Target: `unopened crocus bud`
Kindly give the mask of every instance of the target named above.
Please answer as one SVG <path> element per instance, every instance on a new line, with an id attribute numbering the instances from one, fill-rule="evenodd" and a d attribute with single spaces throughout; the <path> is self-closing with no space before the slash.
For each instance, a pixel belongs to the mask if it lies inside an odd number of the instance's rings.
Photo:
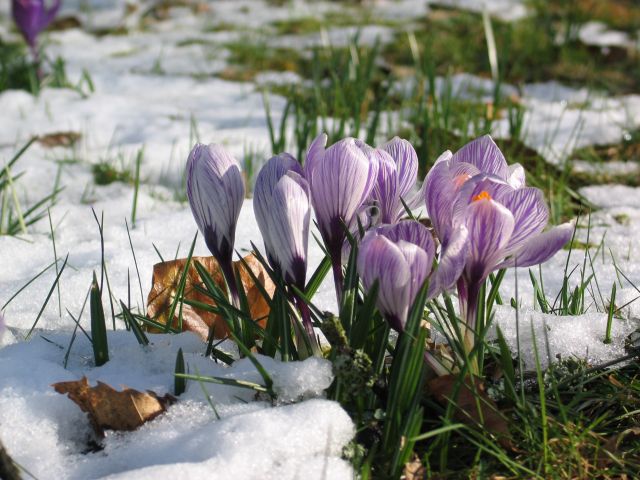
<path id="1" fill-rule="evenodd" d="M 235 281 L 232 265 L 232 260 L 237 222 L 245 196 L 244 184 L 238 163 L 222 146 L 214 144 L 208 145 L 197 144 L 190 153 L 187 164 L 187 193 L 191 209 L 197 224 L 204 237 L 205 243 L 220 265 L 231 290 L 232 297 L 234 295 Z"/>
<path id="2" fill-rule="evenodd" d="M 378 164 L 369 154 L 370 147 L 352 138 L 343 139 L 325 150 L 327 136 L 323 134 L 315 140 L 310 147 L 307 156 L 306 177 L 310 184 L 312 202 L 321 235 L 331 257 L 338 302 L 341 302 L 342 280 L 341 260 L 343 243 L 346 237 L 346 230 L 357 223 L 357 216 L 361 208 L 370 195 L 376 180 Z"/>
<path id="3" fill-rule="evenodd" d="M 310 204 L 308 183 L 304 178 L 301 166 L 291 155 L 284 153 L 270 159 L 260 171 L 255 184 L 253 206 L 259 228 L 262 234 L 269 262 L 283 274 L 285 281 L 293 284 L 302 289 L 306 279 L 308 240 L 311 208 Z"/>
<path id="4" fill-rule="evenodd" d="M 61 5 L 61 0 L 55 0 L 51 2 L 51 6 L 47 8 L 44 0 L 12 0 L 12 13 L 15 22 L 33 53 L 35 58 L 37 58 L 37 47 L 36 43 L 38 34 L 46 28 L 54 19 Z"/>

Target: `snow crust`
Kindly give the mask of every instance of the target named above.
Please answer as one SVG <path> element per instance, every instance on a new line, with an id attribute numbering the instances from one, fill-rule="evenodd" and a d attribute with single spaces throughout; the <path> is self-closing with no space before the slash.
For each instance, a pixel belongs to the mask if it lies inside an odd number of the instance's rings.
<path id="1" fill-rule="evenodd" d="M 107 432 L 103 450 L 93 453 L 85 453 L 93 434 L 87 418 L 72 402 L 52 389 L 51 382 L 76 380 L 85 374 L 93 385 L 97 379 L 116 387 L 126 386 L 143 391 L 149 389 L 161 394 L 173 391 L 173 365 L 178 347 L 182 348 L 190 372 L 261 383 L 261 378 L 248 359 L 239 360 L 231 368 L 218 365 L 202 357 L 202 342 L 190 333 L 172 336 L 150 335 L 151 346 L 141 348 L 129 331 L 109 332 L 111 360 L 101 368 L 92 367 L 91 345 L 84 337 L 78 339 L 66 370 L 62 364 L 70 336 L 66 333 L 42 332 L 30 341 L 13 344 L 0 350 L 0 437 L 13 458 L 40 478 L 157 478 L 164 475 L 179 478 L 227 478 L 231 475 L 247 478 L 298 478 L 302 472 L 310 478 L 351 478 L 351 467 L 339 457 L 343 447 L 354 434 L 352 421 L 337 403 L 321 399 L 322 393 L 333 380 L 329 361 L 313 358 L 300 362 L 282 363 L 260 356 L 259 360 L 272 375 L 275 390 L 279 393 L 279 404 L 273 407 L 265 401 L 254 401 L 255 394 L 251 390 L 212 384 L 204 384 L 221 419 L 217 420 L 214 411 L 206 404 L 199 382 L 189 381 L 187 390 L 167 413 L 133 432 L 121 433 Z M 301 403 L 289 404 L 304 398 L 311 399 Z"/>

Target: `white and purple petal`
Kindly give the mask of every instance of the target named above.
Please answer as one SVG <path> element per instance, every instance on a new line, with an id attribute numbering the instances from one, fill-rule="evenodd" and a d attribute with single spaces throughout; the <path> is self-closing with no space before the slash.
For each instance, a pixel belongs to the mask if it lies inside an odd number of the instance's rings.
<path id="1" fill-rule="evenodd" d="M 485 135 L 468 143 L 454 154 L 451 161 L 453 165 L 460 162 L 472 164 L 481 172 L 494 175 L 504 180 L 509 179 L 509 170 L 504 156 L 489 134 Z"/>
<path id="2" fill-rule="evenodd" d="M 547 231 L 528 239 L 512 256 L 497 266 L 496 268 L 508 268 L 516 266 L 524 268 L 546 262 L 558 252 L 571 238 L 576 227 L 570 223 L 566 223 L 561 225 L 554 227 Z"/>
<path id="3" fill-rule="evenodd" d="M 510 251 L 517 249 L 524 242 L 542 232 L 548 222 L 549 214 L 542 191 L 536 188 L 530 187 L 523 187 L 507 194 L 501 198 L 500 202 L 513 213 L 515 222 L 513 234 L 506 248 Z"/>
<path id="4" fill-rule="evenodd" d="M 469 233 L 469 254 L 465 269 L 465 276 L 470 283 L 481 283 L 504 257 L 503 250 L 511 237 L 515 223 L 512 213 L 505 207 L 496 201 L 488 199 L 480 199 L 471 203 L 468 207 L 466 213 L 466 223 Z"/>
<path id="5" fill-rule="evenodd" d="M 409 306 L 410 284 L 410 269 L 401 250 L 388 239 L 372 231 L 367 233 L 361 244 L 358 256 L 357 268 L 365 289 L 370 291 L 375 281 L 378 281 L 378 294 L 376 302 L 377 307 L 394 329 L 401 331 L 405 324 Z"/>
<path id="6" fill-rule="evenodd" d="M 428 296 L 432 298 L 453 287 L 463 271 L 467 260 L 468 250 L 468 239 L 469 233 L 466 225 L 461 225 L 453 230 L 447 246 L 442 251 L 438 263 L 437 269 L 432 276 Z"/>
<path id="7" fill-rule="evenodd" d="M 354 139 L 348 138 L 333 145 L 326 150 L 320 162 L 312 168 L 310 182 L 312 201 L 322 236 L 332 249 L 341 249 L 345 235 L 343 223 L 349 226 L 353 223 L 357 213 L 372 191 L 377 172 L 377 168 L 355 143 Z"/>
<path id="8" fill-rule="evenodd" d="M 378 163 L 377 178 L 371 193 L 371 199 L 379 209 L 380 222 L 384 223 L 393 223 L 396 219 L 399 203 L 398 184 L 398 174 L 395 162 L 389 154 L 384 152 L 377 159 Z"/>
<path id="9" fill-rule="evenodd" d="M 273 213 L 273 193 L 280 179 L 290 171 L 295 172 L 301 175 L 303 171 L 301 167 L 294 157 L 287 153 L 283 153 L 269 159 L 261 169 L 257 177 L 254 189 L 254 194 L 253 207 L 258 226 L 262 234 L 268 258 L 276 250 L 271 239 L 271 225 Z"/>
<path id="10" fill-rule="evenodd" d="M 429 256 L 427 252 L 415 244 L 402 240 L 394 243 L 401 252 L 410 270 L 408 286 L 409 290 L 408 303 L 408 308 L 410 309 L 420 288 L 421 288 L 428 277 L 433 265 L 433 256 Z"/>
<path id="11" fill-rule="evenodd" d="M 224 148 L 219 145 L 212 144 L 208 146 L 197 143 L 190 154 L 187 164 L 187 193 L 192 213 L 209 249 L 216 258 L 225 262 L 231 260 L 235 238 L 236 225 L 244 199 L 245 192 L 243 179 L 237 162 Z"/>
<path id="12" fill-rule="evenodd" d="M 278 182 L 273 192 L 272 201 L 270 208 L 269 236 L 271 240 L 273 249 L 268 256 L 276 259 L 285 277 L 286 281 L 295 284 L 299 289 L 304 287 L 306 275 L 309 227 L 311 213 L 308 184 L 304 178 L 294 171 L 288 171 Z"/>
<path id="13" fill-rule="evenodd" d="M 418 159 L 415 150 L 409 141 L 397 137 L 395 137 L 380 148 L 385 151 L 392 157 L 396 165 L 397 175 L 397 195 L 405 199 L 414 187 L 417 180 L 418 170 Z"/>
<path id="14" fill-rule="evenodd" d="M 435 243 L 431 231 L 418 221 L 412 220 L 405 220 L 392 225 L 386 225 L 376 228 L 376 233 L 384 236 L 394 242 L 405 241 L 416 245 L 426 252 L 429 258 L 429 272 L 431 269 L 431 264 L 435 256 Z"/>

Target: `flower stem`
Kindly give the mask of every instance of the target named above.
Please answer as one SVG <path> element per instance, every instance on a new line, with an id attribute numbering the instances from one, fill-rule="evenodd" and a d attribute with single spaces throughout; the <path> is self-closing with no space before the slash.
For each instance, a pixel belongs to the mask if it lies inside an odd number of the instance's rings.
<path id="1" fill-rule="evenodd" d="M 315 334 L 311 318 L 310 310 L 308 306 L 304 301 L 296 295 L 294 297 L 294 301 L 301 315 L 303 325 L 310 339 L 312 340 L 315 338 Z"/>
<path id="2" fill-rule="evenodd" d="M 331 254 L 332 268 L 336 293 L 338 308 L 339 309 L 341 308 L 343 293 L 344 275 L 343 275 L 341 259 L 341 254 L 339 251 L 337 255 Z"/>
<path id="3" fill-rule="evenodd" d="M 475 339 L 477 331 L 477 320 L 479 295 L 482 283 L 474 282 L 469 283 L 465 280 L 461 278 L 458 282 L 458 286 L 461 315 L 465 322 L 463 331 L 464 333 L 463 337 L 464 349 L 467 356 L 471 354 L 475 347 Z M 471 358 L 469 358 L 470 363 L 469 368 L 470 373 L 474 375 L 480 375 L 477 353 Z"/>
<path id="4" fill-rule="evenodd" d="M 234 307 L 238 309 L 241 308 L 238 290 L 238 286 L 236 281 L 236 277 L 234 273 L 233 265 L 231 261 L 227 262 L 221 262 L 220 267 L 224 277 L 227 284 L 229 296 Z"/>

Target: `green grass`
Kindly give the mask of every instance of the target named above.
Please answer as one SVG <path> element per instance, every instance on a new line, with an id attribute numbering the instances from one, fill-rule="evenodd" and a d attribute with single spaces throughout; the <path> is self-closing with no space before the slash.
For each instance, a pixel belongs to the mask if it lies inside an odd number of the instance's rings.
<path id="1" fill-rule="evenodd" d="M 555 18 L 546 9 L 540 8 L 533 16 L 514 22 L 503 22 L 492 18 L 502 81 L 515 84 L 555 79 L 574 85 L 586 86 L 614 93 L 625 93 L 638 91 L 640 84 L 638 51 L 614 49 L 608 53 L 585 45 L 571 37 L 561 44 L 555 40 L 568 26 Z M 438 74 L 465 72 L 487 77 L 492 76 L 484 38 L 484 30 L 481 15 L 463 11 L 440 9 L 425 17 L 415 32 L 418 43 L 431 59 Z M 400 30 L 394 42 L 386 46 L 384 54 L 386 60 L 392 65 L 411 66 L 413 61 L 406 34 Z M 470 42 L 469 38 L 479 39 Z"/>
<path id="2" fill-rule="evenodd" d="M 43 87 L 58 88 L 68 88 L 74 90 L 85 97 L 94 91 L 94 86 L 90 75 L 85 69 L 76 83 L 72 83 L 67 76 L 65 61 L 59 57 L 53 60 L 45 57 L 38 67 L 34 65 L 23 43 L 6 42 L 0 39 L 0 92 L 10 89 L 21 89 L 37 95 Z"/>

